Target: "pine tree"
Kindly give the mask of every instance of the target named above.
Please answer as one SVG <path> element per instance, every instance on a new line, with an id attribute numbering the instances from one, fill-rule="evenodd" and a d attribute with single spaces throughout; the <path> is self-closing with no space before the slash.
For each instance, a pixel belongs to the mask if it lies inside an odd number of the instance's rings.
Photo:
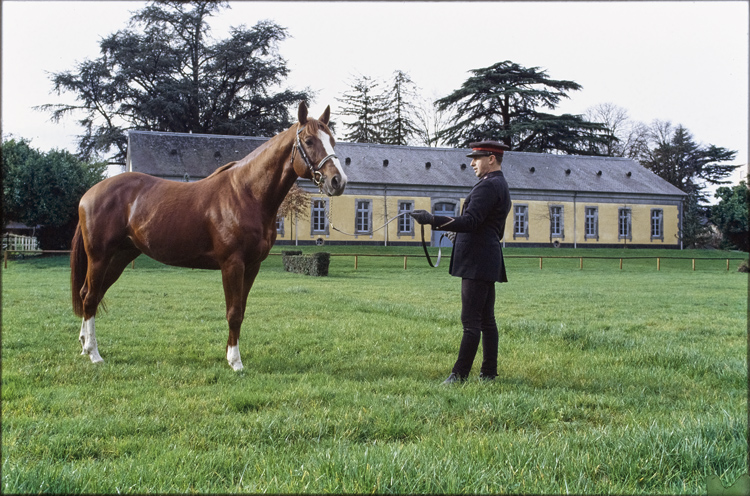
<path id="1" fill-rule="evenodd" d="M 378 92 L 379 83 L 368 76 L 361 75 L 351 83 L 351 91 L 344 93 L 343 98 L 337 99 L 345 105 L 340 111 L 340 115 L 354 117 L 353 122 L 343 122 L 347 132 L 343 137 L 343 141 L 365 143 L 383 143 L 385 135 L 382 122 L 386 108 L 382 94 Z"/>
<path id="2" fill-rule="evenodd" d="M 417 96 L 416 86 L 407 73 L 399 70 L 394 72 L 389 91 L 383 97 L 388 113 L 389 119 L 383 122 L 384 134 L 382 143 L 387 144 L 404 146 L 413 142 L 419 134 L 418 126 L 415 122 L 416 118 L 416 108 L 414 101 Z"/>
<path id="3" fill-rule="evenodd" d="M 594 155 L 599 154 L 598 145 L 615 139 L 603 124 L 590 122 L 577 115 L 564 114 L 559 116 L 541 112 L 538 108 L 555 109 L 561 100 L 568 97 L 568 92 L 580 90 L 582 86 L 572 81 L 550 79 L 545 72 L 536 67 L 526 68 L 510 61 L 505 61 L 486 68 L 472 70 L 472 76 L 464 82 L 461 88 L 436 102 L 439 110 L 455 110 L 451 125 L 440 136 L 451 146 L 467 147 L 470 142 L 490 139 L 502 141 L 512 149 L 520 151 Z"/>

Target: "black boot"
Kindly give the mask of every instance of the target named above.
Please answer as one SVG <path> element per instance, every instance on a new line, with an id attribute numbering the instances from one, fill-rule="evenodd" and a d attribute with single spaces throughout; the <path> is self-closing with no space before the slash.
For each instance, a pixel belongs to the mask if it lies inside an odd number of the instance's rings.
<path id="1" fill-rule="evenodd" d="M 455 383 L 460 383 L 464 381 L 466 379 L 453 372 L 448 376 L 448 378 L 441 384 L 448 385 Z"/>

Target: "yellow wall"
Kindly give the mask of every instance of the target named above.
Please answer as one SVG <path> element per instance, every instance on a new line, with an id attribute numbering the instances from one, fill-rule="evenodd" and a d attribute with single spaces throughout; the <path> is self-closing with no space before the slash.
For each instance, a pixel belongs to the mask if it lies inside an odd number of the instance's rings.
<path id="1" fill-rule="evenodd" d="M 677 205 L 611 203 L 583 201 L 571 202 L 531 201 L 517 200 L 514 205 L 527 205 L 529 213 L 529 236 L 513 238 L 513 209 L 508 216 L 504 238 L 505 243 L 534 244 L 549 244 L 556 240 L 568 245 L 588 246 L 602 244 L 632 244 L 662 246 L 673 246 L 679 243 L 678 234 L 679 212 Z M 432 210 L 431 199 L 426 197 L 387 196 L 387 211 L 383 195 L 348 195 L 330 198 L 318 195 L 311 195 L 311 199 L 327 199 L 330 207 L 329 230 L 328 235 L 310 234 L 310 209 L 299 216 L 297 240 L 306 244 L 322 238 L 327 242 L 350 242 L 385 243 L 385 229 L 378 229 L 387 221 L 398 214 L 398 201 L 413 201 L 415 209 Z M 372 228 L 377 230 L 372 234 L 349 235 L 355 233 L 355 209 L 357 199 L 370 200 L 372 204 Z M 399 235 L 397 219 L 387 226 L 388 242 L 421 242 L 420 226 L 414 222 L 413 235 Z M 549 210 L 552 205 L 563 207 L 564 225 L 564 238 L 556 237 L 550 238 L 550 218 Z M 618 209 L 625 207 L 631 209 L 632 239 L 623 240 L 618 238 Z M 598 238 L 585 238 L 585 207 L 598 207 Z M 650 234 L 650 217 L 652 208 L 663 209 L 663 241 L 659 239 L 652 240 Z M 294 218 L 285 218 L 284 233 L 277 236 L 277 241 L 295 242 Z M 426 225 L 425 236 L 428 240 L 432 231 Z M 463 203 L 461 199 L 459 210 Z"/>

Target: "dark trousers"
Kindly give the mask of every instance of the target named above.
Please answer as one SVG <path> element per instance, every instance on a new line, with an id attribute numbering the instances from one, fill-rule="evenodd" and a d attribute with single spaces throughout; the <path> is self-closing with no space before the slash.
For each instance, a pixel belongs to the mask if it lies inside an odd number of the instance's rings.
<path id="1" fill-rule="evenodd" d="M 461 292 L 462 306 L 461 319 L 463 327 L 463 334 L 458 357 L 452 371 L 461 377 L 466 378 L 469 374 L 481 339 L 483 350 L 483 360 L 480 371 L 485 376 L 497 376 L 498 332 L 494 314 L 495 292 L 495 282 L 469 279 L 462 279 L 462 287 Z"/>

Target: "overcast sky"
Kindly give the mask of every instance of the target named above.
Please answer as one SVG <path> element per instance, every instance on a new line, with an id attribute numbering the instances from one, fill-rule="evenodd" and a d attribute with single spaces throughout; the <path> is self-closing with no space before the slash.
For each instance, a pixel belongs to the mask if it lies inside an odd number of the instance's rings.
<path id="1" fill-rule="evenodd" d="M 554 112 L 581 114 L 594 105 L 609 102 L 627 110 L 632 120 L 650 123 L 656 119 L 686 126 L 697 142 L 737 150 L 736 164 L 748 163 L 748 1 L 714 2 L 359 2 L 234 2 L 210 22 L 214 37 L 225 38 L 229 26 L 252 26 L 261 20 L 271 20 L 288 29 L 290 37 L 278 47 L 291 72 L 286 84 L 296 90 L 310 89 L 318 93 L 310 111 L 317 116 L 329 103 L 335 116 L 341 97 L 357 75 L 387 80 L 396 69 L 407 72 L 425 97 L 433 100 L 453 92 L 471 75 L 468 71 L 510 60 L 526 67 L 541 67 L 551 78 L 573 80 L 583 86 Z M 2 1 L 2 134 L 30 139 L 38 149 L 65 148 L 75 152 L 75 137 L 82 132 L 73 117 L 59 124 L 50 123 L 48 115 L 31 108 L 45 103 L 74 102 L 71 94 L 51 94 L 50 73 L 75 69 L 77 62 L 98 57 L 101 38 L 125 27 L 131 13 L 140 9 L 146 2 L 107 1 Z"/>

